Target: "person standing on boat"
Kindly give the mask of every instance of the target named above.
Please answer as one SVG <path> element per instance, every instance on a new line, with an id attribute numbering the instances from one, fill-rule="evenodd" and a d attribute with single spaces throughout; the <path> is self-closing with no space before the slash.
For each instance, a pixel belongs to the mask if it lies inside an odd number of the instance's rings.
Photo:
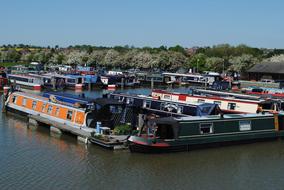
<path id="1" fill-rule="evenodd" d="M 152 115 L 147 116 L 146 120 L 147 134 L 150 136 L 155 135 L 156 124 L 154 120 L 152 120 L 156 118 L 154 114 L 150 114 Z"/>

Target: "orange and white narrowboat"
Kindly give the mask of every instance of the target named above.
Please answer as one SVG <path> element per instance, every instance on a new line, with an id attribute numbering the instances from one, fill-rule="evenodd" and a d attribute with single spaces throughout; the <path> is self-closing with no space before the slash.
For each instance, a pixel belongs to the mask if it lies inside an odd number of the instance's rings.
<path id="1" fill-rule="evenodd" d="M 76 107 L 65 105 L 59 103 L 53 102 L 48 98 L 23 92 L 12 92 L 8 97 L 5 103 L 7 111 L 11 111 L 20 113 L 24 115 L 36 115 L 46 119 L 50 120 L 66 125 L 70 127 L 80 128 L 85 129 L 83 128 L 88 128 L 88 123 L 87 125 L 86 119 L 91 112 L 86 112 L 85 108 Z"/>
<path id="2" fill-rule="evenodd" d="M 117 121 L 118 115 L 123 115 L 123 104 L 117 101 L 105 98 L 89 99 L 81 97 L 68 96 L 68 94 L 61 95 L 54 93 L 46 93 L 42 95 L 37 95 L 29 93 L 16 91 L 9 94 L 6 99 L 5 104 L 6 110 L 24 115 L 34 115 L 42 118 L 47 119 L 56 123 L 64 125 L 71 128 L 78 128 L 87 132 L 97 132 L 98 128 L 98 122 L 103 127 L 107 127 L 112 129 L 116 123 L 121 121 Z"/>

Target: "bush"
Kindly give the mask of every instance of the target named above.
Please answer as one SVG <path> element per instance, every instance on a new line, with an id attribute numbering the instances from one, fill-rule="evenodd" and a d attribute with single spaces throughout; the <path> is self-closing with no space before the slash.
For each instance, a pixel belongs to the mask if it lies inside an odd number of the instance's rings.
<path id="1" fill-rule="evenodd" d="M 131 129 L 132 130 L 130 125 L 124 124 L 123 125 L 119 125 L 115 127 L 113 131 L 115 135 L 127 135 L 131 133 Z"/>

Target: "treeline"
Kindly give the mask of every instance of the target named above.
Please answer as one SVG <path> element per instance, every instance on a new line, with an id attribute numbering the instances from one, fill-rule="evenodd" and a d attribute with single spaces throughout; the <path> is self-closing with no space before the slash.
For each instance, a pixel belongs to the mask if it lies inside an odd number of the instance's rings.
<path id="1" fill-rule="evenodd" d="M 46 64 L 64 64 L 73 65 L 84 64 L 109 68 L 120 68 L 124 69 L 133 68 L 147 69 L 158 68 L 163 70 L 174 71 L 181 68 L 188 69 L 193 69 L 199 71 L 210 70 L 219 72 L 226 71 L 234 71 L 243 72 L 254 64 L 261 62 L 264 59 L 270 58 L 277 55 L 284 54 L 284 49 L 262 49 L 250 47 L 245 45 L 231 46 L 227 44 L 212 46 L 214 47 L 186 48 L 178 45 L 173 47 L 169 47 L 163 46 L 155 48 L 151 47 L 147 47 L 139 48 L 131 46 L 120 46 L 108 47 L 84 45 L 79 45 L 62 48 L 58 46 L 50 47 L 42 47 L 20 44 L 18 45 L 4 45 L 0 47 L 0 62 L 26 63 L 34 61 Z"/>

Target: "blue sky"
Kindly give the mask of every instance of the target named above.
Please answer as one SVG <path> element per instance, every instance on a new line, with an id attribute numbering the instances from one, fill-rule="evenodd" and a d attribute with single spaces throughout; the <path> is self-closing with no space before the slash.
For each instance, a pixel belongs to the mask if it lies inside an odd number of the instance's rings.
<path id="1" fill-rule="evenodd" d="M 263 1 L 261 0 L 197 0 L 0 0 L 0 44 L 16 44 L 20 43 L 47 46 L 48 45 L 52 46 L 56 45 L 65 46 L 79 44 L 87 44 L 100 46 L 131 45 L 142 47 L 143 46 L 162 46 L 160 45 L 172 46 L 178 44 L 186 47 L 199 46 L 209 46 L 218 44 L 227 43 L 234 45 L 241 44 L 245 44 L 256 47 L 275 48 L 284 48 L 284 1 L 278 0 Z"/>

